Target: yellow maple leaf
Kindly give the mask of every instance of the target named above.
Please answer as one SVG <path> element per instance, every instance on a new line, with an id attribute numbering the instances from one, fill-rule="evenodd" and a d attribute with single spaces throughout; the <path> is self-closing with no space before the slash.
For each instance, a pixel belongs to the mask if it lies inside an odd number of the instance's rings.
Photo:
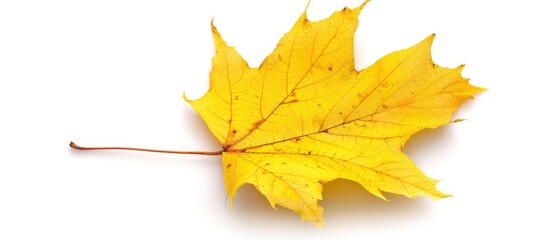
<path id="1" fill-rule="evenodd" d="M 338 178 L 355 181 L 377 197 L 384 198 L 382 192 L 401 194 L 412 198 L 423 195 L 436 199 L 449 196 L 436 189 L 436 181 L 425 176 L 401 150 L 411 135 L 425 128 L 435 128 L 447 124 L 460 104 L 482 89 L 471 85 L 461 75 L 462 66 L 454 69 L 441 67 L 432 63 L 430 50 L 434 35 L 428 37 L 413 47 L 392 53 L 382 58 L 368 68 L 358 71 L 354 67 L 353 41 L 359 14 L 366 3 L 354 9 L 346 8 L 321 21 L 311 23 L 304 12 L 291 30 L 283 36 L 276 48 L 264 61 L 259 68 L 250 68 L 234 47 L 228 46 L 212 23 L 216 52 L 212 65 L 209 91 L 198 100 L 185 99 L 197 110 L 223 148 L 222 158 L 226 188 L 232 202 L 242 184 L 251 184 L 266 197 L 272 206 L 281 205 L 298 213 L 303 219 L 323 226 L 322 208 L 317 204 L 322 197 L 323 184 Z"/>

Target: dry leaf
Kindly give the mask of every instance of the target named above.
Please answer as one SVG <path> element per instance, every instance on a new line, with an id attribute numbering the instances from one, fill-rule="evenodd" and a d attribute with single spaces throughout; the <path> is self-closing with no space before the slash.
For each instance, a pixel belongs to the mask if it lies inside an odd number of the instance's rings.
<path id="1" fill-rule="evenodd" d="M 412 47 L 389 54 L 364 70 L 358 71 L 354 68 L 353 40 L 360 12 L 366 3 L 354 9 L 346 8 L 321 21 L 310 22 L 304 12 L 290 32 L 284 35 L 273 52 L 266 58 L 259 68 L 251 68 L 233 47 L 228 46 L 212 24 L 216 53 L 213 59 L 209 91 L 199 100 L 185 99 L 198 111 L 223 148 L 222 158 L 226 188 L 232 201 L 240 187 L 247 183 L 254 185 L 268 200 L 273 207 L 280 205 L 296 211 L 303 219 L 323 227 L 322 208 L 318 205 L 324 184 L 338 178 L 355 181 L 377 197 L 384 198 L 382 192 L 401 194 L 412 198 L 423 195 L 436 199 L 449 196 L 436 189 L 436 181 L 425 176 L 401 150 L 411 135 L 425 128 L 435 128 L 449 123 L 453 113 L 460 104 L 482 89 L 472 86 L 461 75 L 462 66 L 453 69 L 436 66 L 431 59 L 430 49 L 434 34 Z"/>

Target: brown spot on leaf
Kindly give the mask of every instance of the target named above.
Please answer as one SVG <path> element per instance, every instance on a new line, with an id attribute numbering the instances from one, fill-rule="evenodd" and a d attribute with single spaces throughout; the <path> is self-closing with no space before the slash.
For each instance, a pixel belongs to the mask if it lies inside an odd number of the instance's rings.
<path id="1" fill-rule="evenodd" d="M 252 124 L 252 130 L 256 129 L 262 124 L 264 120 L 258 120 L 260 121 L 256 121 L 256 122 Z"/>
<path id="2" fill-rule="evenodd" d="M 226 165 L 227 170 L 228 169 L 233 165 L 229 163 L 229 164 Z"/>
<path id="3" fill-rule="evenodd" d="M 388 108 L 388 106 L 386 105 L 381 105 L 381 107 L 385 110 L 389 109 Z"/>
<path id="4" fill-rule="evenodd" d="M 333 68 L 331 64 L 329 67 L 328 65 L 328 70 L 331 71 L 333 70 Z"/>

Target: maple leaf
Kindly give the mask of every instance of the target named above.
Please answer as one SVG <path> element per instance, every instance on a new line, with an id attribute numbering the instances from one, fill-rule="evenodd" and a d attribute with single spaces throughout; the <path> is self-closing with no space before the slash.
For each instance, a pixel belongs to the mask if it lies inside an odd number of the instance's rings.
<path id="1" fill-rule="evenodd" d="M 461 75 L 462 66 L 453 69 L 441 67 L 432 62 L 430 50 L 434 34 L 412 47 L 392 53 L 382 58 L 368 68 L 358 71 L 354 67 L 353 41 L 359 15 L 366 3 L 354 9 L 344 8 L 324 20 L 312 22 L 307 19 L 305 11 L 290 31 L 283 36 L 274 50 L 258 68 L 250 68 L 234 47 L 228 46 L 212 23 L 216 52 L 212 62 L 209 91 L 198 100 L 185 99 L 197 110 L 223 148 L 222 156 L 225 184 L 232 203 L 238 190 L 244 184 L 251 184 L 266 197 L 272 206 L 280 205 L 296 212 L 305 220 L 323 227 L 322 207 L 318 206 L 324 184 L 338 178 L 355 181 L 371 193 L 384 199 L 382 192 L 400 194 L 413 198 L 424 195 L 436 199 L 450 196 L 436 189 L 436 181 L 424 175 L 401 150 L 411 135 L 425 128 L 435 128 L 449 123 L 453 113 L 460 104 L 482 89 L 471 85 Z"/>

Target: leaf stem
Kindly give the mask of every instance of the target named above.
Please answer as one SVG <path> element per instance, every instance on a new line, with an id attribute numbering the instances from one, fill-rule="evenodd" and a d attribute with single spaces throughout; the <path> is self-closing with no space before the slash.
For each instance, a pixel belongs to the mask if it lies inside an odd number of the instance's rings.
<path id="1" fill-rule="evenodd" d="M 125 150 L 138 151 L 151 152 L 160 153 L 181 154 L 185 154 L 206 155 L 221 155 L 223 151 L 223 150 L 211 152 L 199 151 L 179 151 L 163 150 L 149 149 L 141 148 L 119 147 L 83 147 L 78 145 L 73 142 L 70 142 L 70 147 L 74 149 L 81 150 Z"/>

